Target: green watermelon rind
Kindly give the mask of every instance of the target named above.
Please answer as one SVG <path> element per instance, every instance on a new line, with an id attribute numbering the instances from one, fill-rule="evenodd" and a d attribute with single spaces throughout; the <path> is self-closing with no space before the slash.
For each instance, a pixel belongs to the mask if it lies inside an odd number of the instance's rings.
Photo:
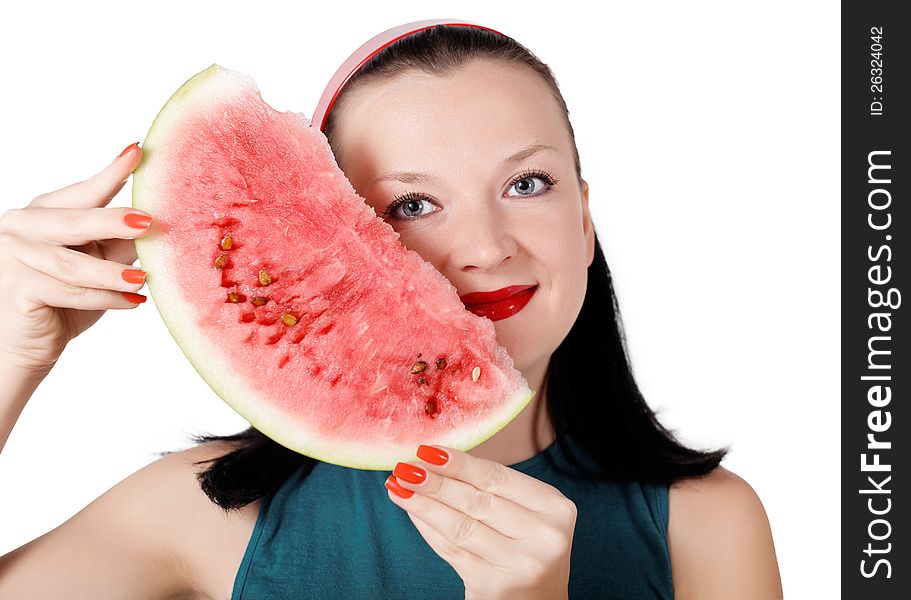
<path id="1" fill-rule="evenodd" d="M 354 441 L 328 439 L 313 430 L 299 426 L 284 413 L 262 402 L 244 400 L 259 396 L 240 378 L 223 377 L 223 373 L 231 373 L 233 359 L 202 335 L 197 335 L 192 304 L 181 300 L 182 294 L 168 277 L 156 277 L 159 272 L 166 272 L 169 263 L 168 246 L 154 220 L 149 234 L 134 240 L 142 268 L 147 272 L 146 282 L 155 305 L 172 336 L 195 370 L 224 401 L 259 431 L 285 447 L 327 463 L 367 470 L 391 470 L 397 462 L 414 460 L 413 449 L 405 452 L 398 445 L 381 446 L 376 441 L 361 445 Z M 254 80 L 240 73 L 214 64 L 188 80 L 173 94 L 156 117 L 142 145 L 143 159 L 133 174 L 133 207 L 156 215 L 155 180 L 151 173 L 167 153 L 167 146 L 159 141 L 167 140 L 172 128 L 198 107 L 205 111 L 209 99 L 224 99 L 231 89 L 256 90 Z M 536 392 L 522 379 L 504 403 L 500 414 L 486 418 L 487 428 L 480 428 L 476 422 L 467 423 L 464 430 L 455 429 L 439 439 L 424 442 L 465 451 L 482 443 L 504 428 L 530 403 Z"/>

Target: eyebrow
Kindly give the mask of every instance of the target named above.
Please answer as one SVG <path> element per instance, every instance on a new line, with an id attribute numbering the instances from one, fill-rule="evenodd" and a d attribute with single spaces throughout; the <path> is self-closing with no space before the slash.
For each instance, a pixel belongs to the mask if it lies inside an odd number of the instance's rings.
<path id="1" fill-rule="evenodd" d="M 382 174 L 371 183 L 371 186 L 381 181 L 394 180 L 409 184 L 420 183 L 428 183 L 436 179 L 434 176 L 425 173 L 409 171 L 390 171 Z M 557 149 L 547 144 L 533 144 L 516 152 L 502 161 L 500 165 L 501 169 L 514 163 L 522 161 L 540 151 L 548 149 L 553 150 Z"/>

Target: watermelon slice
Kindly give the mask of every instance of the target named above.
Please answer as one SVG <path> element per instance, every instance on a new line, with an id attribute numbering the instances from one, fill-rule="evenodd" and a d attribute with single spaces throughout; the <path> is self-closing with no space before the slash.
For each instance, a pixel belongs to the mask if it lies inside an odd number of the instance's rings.
<path id="1" fill-rule="evenodd" d="M 263 101 L 252 78 L 215 64 L 187 81 L 164 105 L 144 141 L 142 162 L 134 173 L 133 206 L 154 215 L 152 229 L 135 243 L 150 293 L 168 329 L 194 367 L 220 397 L 261 432 L 286 447 L 325 462 L 361 469 L 391 470 L 397 461 L 412 460 L 418 444 L 441 444 L 465 451 L 493 436 L 523 410 L 534 394 L 504 348 L 498 345 L 493 321 L 467 311 L 454 287 L 437 269 L 400 243 L 398 234 L 357 194 L 337 164 L 324 135 L 301 114 L 276 112 Z"/>

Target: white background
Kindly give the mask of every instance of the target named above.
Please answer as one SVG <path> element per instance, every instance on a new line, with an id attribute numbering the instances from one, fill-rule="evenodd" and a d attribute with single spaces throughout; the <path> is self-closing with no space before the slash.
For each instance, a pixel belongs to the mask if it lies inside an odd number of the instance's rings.
<path id="1" fill-rule="evenodd" d="M 596 227 L 614 274 L 636 376 L 648 401 L 685 442 L 704 447 L 733 446 L 724 465 L 747 480 L 759 494 L 771 520 L 786 596 L 793 598 L 833 598 L 839 593 L 839 282 L 840 7 L 834 2 L 587 2 L 329 3 L 157 2 L 151 3 L 19 3 L 0 19 L 2 210 L 27 204 L 32 197 L 95 174 L 131 142 L 142 140 L 160 107 L 186 79 L 215 62 L 252 75 L 274 108 L 311 114 L 328 78 L 353 49 L 383 29 L 418 19 L 453 17 L 479 22 L 517 38 L 553 68 L 571 112 Z M 132 311 L 112 311 L 73 343 L 29 402 L 0 459 L 0 555 L 57 526 L 121 479 L 156 458 L 155 452 L 187 448 L 189 432 L 235 433 L 247 425 L 206 386 L 170 337 L 151 301 Z M 130 205 L 128 185 L 111 206 Z"/>

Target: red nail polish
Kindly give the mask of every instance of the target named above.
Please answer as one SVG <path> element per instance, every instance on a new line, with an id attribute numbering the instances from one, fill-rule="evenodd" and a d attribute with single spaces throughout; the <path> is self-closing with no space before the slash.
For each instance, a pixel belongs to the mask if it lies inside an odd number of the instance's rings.
<path id="1" fill-rule="evenodd" d="M 151 216 L 134 213 L 129 213 L 124 218 L 124 222 L 129 226 L 133 228 L 142 229 L 148 228 L 152 220 Z"/>
<path id="2" fill-rule="evenodd" d="M 416 453 L 417 457 L 429 463 L 440 466 L 445 464 L 448 460 L 449 456 L 445 451 L 429 446 L 424 445 L 420 445 Z"/>
<path id="3" fill-rule="evenodd" d="M 121 292 L 124 297 L 129 301 L 137 304 L 146 302 L 146 297 L 142 295 L 129 292 Z"/>
<path id="4" fill-rule="evenodd" d="M 398 462 L 394 469 L 393 475 L 397 478 L 413 484 L 421 484 L 426 478 L 426 472 L 422 468 L 406 463 Z"/>
<path id="5" fill-rule="evenodd" d="M 413 495 L 413 491 L 403 488 L 398 482 L 394 476 L 390 475 L 387 479 L 384 486 L 395 494 L 405 499 L 409 498 Z"/>
<path id="6" fill-rule="evenodd" d="M 123 157 L 128 154 L 131 150 L 139 146 L 139 142 L 134 142 L 134 143 L 128 146 L 122 151 L 118 157 L 119 158 Z"/>
<path id="7" fill-rule="evenodd" d="M 122 272 L 122 278 L 127 282 L 133 284 L 143 284 L 145 281 L 145 272 L 141 270 L 135 269 L 127 269 Z"/>

